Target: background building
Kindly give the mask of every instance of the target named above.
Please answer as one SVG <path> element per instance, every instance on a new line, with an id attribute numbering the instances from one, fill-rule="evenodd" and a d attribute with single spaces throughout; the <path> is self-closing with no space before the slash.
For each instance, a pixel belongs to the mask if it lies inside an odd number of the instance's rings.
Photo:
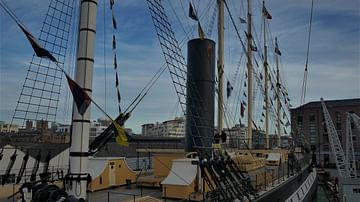
<path id="1" fill-rule="evenodd" d="M 7 132 L 14 133 L 18 132 L 18 125 L 5 123 L 4 121 L 0 121 L 0 132 Z"/>
<path id="2" fill-rule="evenodd" d="M 291 123 L 293 140 L 297 143 L 303 142 L 311 146 L 311 148 L 315 150 L 317 155 L 317 163 L 321 166 L 333 166 L 335 163 L 334 157 L 331 151 L 331 147 L 328 138 L 328 133 L 325 124 L 322 107 L 320 101 L 316 102 L 310 102 L 297 108 L 291 109 Z M 346 112 L 357 113 L 355 114 L 360 115 L 360 99 L 347 99 L 343 100 L 333 100 L 325 101 L 325 103 L 329 112 L 336 129 L 343 148 L 345 151 L 346 135 Z M 357 162 L 359 162 L 360 156 L 360 134 L 358 130 L 352 129 L 355 155 Z"/>
<path id="3" fill-rule="evenodd" d="M 244 147 L 244 142 L 247 141 L 246 138 L 247 128 L 242 125 L 238 124 L 237 123 L 234 127 L 230 128 L 225 128 L 223 129 L 224 131 L 227 135 L 227 140 L 229 144 L 231 147 L 242 148 Z M 216 130 L 217 132 L 217 129 Z"/>
<path id="4" fill-rule="evenodd" d="M 183 117 L 176 117 L 176 118 L 172 120 L 168 120 L 161 123 L 155 122 L 157 123 L 151 123 L 143 124 L 142 127 L 142 135 L 145 136 L 149 136 L 170 137 L 184 137 L 185 131 L 185 121 Z"/>

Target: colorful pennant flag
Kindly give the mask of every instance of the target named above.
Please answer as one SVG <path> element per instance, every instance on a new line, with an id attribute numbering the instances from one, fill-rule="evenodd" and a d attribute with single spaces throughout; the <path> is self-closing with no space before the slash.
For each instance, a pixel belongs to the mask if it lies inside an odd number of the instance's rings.
<path id="1" fill-rule="evenodd" d="M 110 0 L 110 9 L 113 9 L 114 3 L 115 3 L 114 0 Z"/>
<path id="2" fill-rule="evenodd" d="M 241 23 L 246 24 L 246 20 L 240 17 L 239 16 L 240 22 Z"/>
<path id="3" fill-rule="evenodd" d="M 230 97 L 233 90 L 233 87 L 229 81 L 227 81 L 227 98 L 229 98 Z"/>
<path id="4" fill-rule="evenodd" d="M 194 9 L 193 8 L 191 3 L 189 1 L 189 17 L 194 20 L 197 21 L 198 21 L 198 18 Z"/>
<path id="5" fill-rule="evenodd" d="M 113 35 L 113 38 L 112 47 L 114 51 L 116 48 L 116 40 L 115 35 Z"/>
<path id="6" fill-rule="evenodd" d="M 117 29 L 117 25 L 116 20 L 114 15 L 112 15 L 113 27 L 115 29 Z"/>
<path id="7" fill-rule="evenodd" d="M 252 51 L 256 52 L 258 50 L 256 46 L 252 44 L 251 43 L 250 47 Z"/>
<path id="8" fill-rule="evenodd" d="M 53 55 L 40 44 L 36 38 L 21 25 L 18 23 L 17 23 L 20 28 L 26 36 L 28 39 L 31 45 L 34 50 L 36 55 L 39 57 L 44 57 L 49 59 L 54 62 L 58 62 L 57 61 Z"/>
<path id="9" fill-rule="evenodd" d="M 114 68 L 116 71 L 117 67 L 117 57 L 115 53 L 114 55 Z"/>
<path id="10" fill-rule="evenodd" d="M 281 56 L 281 53 L 278 46 L 277 40 L 275 40 L 275 53 Z"/>
<path id="11" fill-rule="evenodd" d="M 268 19 L 272 19 L 272 17 L 264 5 L 263 6 L 262 12 L 265 18 Z"/>
<path id="12" fill-rule="evenodd" d="M 244 115 L 245 107 L 243 101 L 241 104 L 240 114 L 243 119 Z"/>
<path id="13" fill-rule="evenodd" d="M 78 112 L 83 116 L 86 111 L 91 102 L 91 99 L 87 93 L 73 80 L 65 73 L 66 78 L 68 82 L 68 84 L 73 96 L 73 98 L 78 109 Z"/>

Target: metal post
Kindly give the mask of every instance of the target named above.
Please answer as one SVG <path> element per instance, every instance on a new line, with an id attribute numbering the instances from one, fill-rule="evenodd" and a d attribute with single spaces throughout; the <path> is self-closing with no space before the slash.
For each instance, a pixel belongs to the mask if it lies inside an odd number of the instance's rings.
<path id="1" fill-rule="evenodd" d="M 289 169 L 290 165 L 289 160 L 288 158 L 287 169 L 287 176 L 289 179 Z"/>
<path id="2" fill-rule="evenodd" d="M 107 201 L 110 202 L 110 192 L 108 190 L 107 195 Z"/>
<path id="3" fill-rule="evenodd" d="M 137 170 L 139 170 L 139 152 L 137 152 Z"/>
<path id="4" fill-rule="evenodd" d="M 266 191 L 267 184 L 266 177 L 267 172 L 265 170 L 264 181 L 264 185 L 266 187 L 264 187 Z"/>
<path id="5" fill-rule="evenodd" d="M 255 175 L 255 187 L 257 187 L 258 186 L 257 175 L 256 173 Z"/>
<path id="6" fill-rule="evenodd" d="M 136 195 L 134 194 L 133 196 L 134 202 L 136 201 Z"/>
<path id="7" fill-rule="evenodd" d="M 13 190 L 12 201 L 15 202 L 15 194 L 14 196 L 15 192 L 15 184 L 13 182 Z"/>
<path id="8" fill-rule="evenodd" d="M 285 180 L 284 176 L 285 178 L 285 164 L 284 164 L 282 169 L 283 171 L 282 178 L 283 176 L 283 182 Z"/>

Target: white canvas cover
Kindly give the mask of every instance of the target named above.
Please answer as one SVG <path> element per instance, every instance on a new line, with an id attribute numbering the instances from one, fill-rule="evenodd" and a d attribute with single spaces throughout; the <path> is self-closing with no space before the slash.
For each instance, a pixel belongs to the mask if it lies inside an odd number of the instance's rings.
<path id="1" fill-rule="evenodd" d="M 103 173 L 107 165 L 108 161 L 107 159 L 101 159 L 89 158 L 88 165 L 88 171 L 93 180 L 94 179 Z"/>
<path id="2" fill-rule="evenodd" d="M 267 159 L 265 160 L 270 161 L 280 161 L 280 153 L 269 153 Z"/>
<path id="3" fill-rule="evenodd" d="M 170 171 L 168 176 L 161 182 L 161 184 L 166 185 L 181 185 L 186 186 L 191 184 L 194 180 L 196 176 L 197 172 L 197 165 L 193 165 L 192 162 L 194 161 L 198 162 L 198 159 L 175 159 L 177 160 L 173 160 L 173 163 Z"/>
<path id="4" fill-rule="evenodd" d="M 93 179 L 101 175 L 104 171 L 109 161 L 123 159 L 127 167 L 131 170 L 128 166 L 125 160 L 125 157 L 89 157 L 88 166 L 88 171 L 89 173 Z"/>

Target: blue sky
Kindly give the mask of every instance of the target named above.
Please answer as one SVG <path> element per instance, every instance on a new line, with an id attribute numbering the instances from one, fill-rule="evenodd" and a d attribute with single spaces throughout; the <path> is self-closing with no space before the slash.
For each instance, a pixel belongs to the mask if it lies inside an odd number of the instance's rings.
<path id="1" fill-rule="evenodd" d="M 360 98 L 360 4 L 358 0 L 315 0 L 310 50 L 307 93 L 305 102 L 318 101 L 322 96 L 326 99 L 337 99 Z M 122 99 L 122 107 L 125 108 L 164 62 L 164 58 L 158 42 L 145 0 L 118 0 L 115 5 L 118 28 L 116 32 L 118 45 L 117 51 Z M 298 106 L 300 101 L 302 78 L 305 65 L 307 36 L 309 28 L 309 24 L 311 0 L 290 1 L 279 0 L 275 1 L 266 1 L 266 6 L 273 17 L 269 22 L 272 37 L 277 36 L 282 54 L 281 61 L 281 71 L 293 105 Z M 0 66 L 0 120 L 10 122 L 24 81 L 33 51 L 23 34 L 11 19 L 0 8 Z M 115 77 L 112 62 L 111 37 L 112 33 L 110 13 L 107 0 L 105 14 L 101 0 L 99 4 L 93 87 L 93 97 L 101 106 L 105 107 L 105 76 L 106 78 L 106 111 L 113 117 L 117 116 L 115 92 Z M 132 128 L 139 133 L 141 124 L 171 119 L 182 114 L 167 70 L 137 108 L 127 123 L 127 127 Z M 48 1 L 44 0 L 35 1 L 25 0 L 12 1 L 4 0 L 36 37 L 39 35 L 43 19 L 46 13 Z M 190 33 L 190 38 L 196 37 L 196 24 L 187 16 L 188 0 L 163 1 L 178 41 L 186 39 L 183 29 Z M 225 11 L 225 76 L 230 80 L 237 80 L 241 78 L 234 78 L 241 52 L 240 43 L 236 37 L 234 30 Z M 200 19 L 205 31 L 209 30 L 209 23 L 213 10 L 213 1 L 201 0 L 193 0 L 194 6 L 200 15 Z M 261 34 L 261 1 L 253 1 L 254 24 L 257 36 Z M 62 99 L 59 104 L 58 122 L 68 122 L 71 116 L 67 111 L 70 102 Z M 227 0 L 233 14 L 238 20 L 238 15 L 245 19 L 244 7 L 236 0 Z M 103 116 L 99 110 L 92 108 L 92 119 Z M 210 37 L 216 40 L 216 23 Z M 66 97 L 67 86 L 62 87 L 62 97 Z M 186 43 L 182 43 L 183 54 L 186 59 Z M 104 66 L 104 46 L 106 51 L 106 76 Z M 235 109 L 236 103 L 230 100 L 229 105 Z M 270 55 L 270 66 L 274 65 L 274 58 Z M 240 24 L 240 32 L 243 33 L 245 26 Z M 240 64 L 244 64 L 243 58 Z M 238 71 L 243 72 L 243 68 Z"/>

